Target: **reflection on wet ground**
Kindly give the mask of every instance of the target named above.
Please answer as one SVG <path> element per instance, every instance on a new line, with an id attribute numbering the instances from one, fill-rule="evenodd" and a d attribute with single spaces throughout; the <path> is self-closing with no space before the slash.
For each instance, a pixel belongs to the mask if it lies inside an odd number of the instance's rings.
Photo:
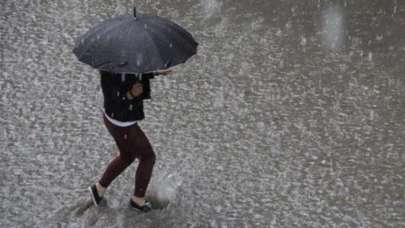
<path id="1" fill-rule="evenodd" d="M 405 147 L 405 102 L 403 98 L 405 93 L 405 1 L 393 0 L 325 1 L 315 0 L 295 1 L 291 0 L 219 1 L 212 0 L 140 1 L 14 1 L 2 1 L 1 24 L 2 73 L 0 80 L 1 139 L 0 180 L 0 227 L 196 227 L 405 227 Z M 104 207 L 94 208 L 88 199 L 86 188 L 97 179 L 115 152 L 113 141 L 103 126 L 100 111 L 102 100 L 97 72 L 78 62 L 71 52 L 75 38 L 95 23 L 111 16 L 131 12 L 133 4 L 141 11 L 171 18 L 192 32 L 200 44 L 198 55 L 186 64 L 177 68 L 175 75 L 153 79 L 153 99 L 145 104 L 147 119 L 140 124 L 150 139 L 158 158 L 149 194 L 170 203 L 167 208 L 147 214 L 138 214 L 125 207 L 133 189 L 134 165 L 113 183 L 107 194 L 108 201 Z"/>

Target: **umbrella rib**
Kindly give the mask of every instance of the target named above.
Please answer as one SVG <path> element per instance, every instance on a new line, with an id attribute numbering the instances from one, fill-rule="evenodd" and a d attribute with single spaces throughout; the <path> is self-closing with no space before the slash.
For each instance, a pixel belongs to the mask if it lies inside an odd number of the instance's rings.
<path id="1" fill-rule="evenodd" d="M 98 30 L 103 30 L 101 29 L 105 28 L 106 21 L 100 23 L 89 31 L 90 32 L 94 33 L 100 31 Z M 119 24 L 119 20 L 123 19 L 124 18 L 126 17 L 116 17 L 118 18 L 113 18 L 106 22 L 111 23 L 116 23 L 118 22 Z M 88 34 L 90 33 L 86 34 L 80 39 L 85 39 L 89 38 L 92 34 Z"/>
<path id="2" fill-rule="evenodd" d="M 154 47 L 155 52 L 158 52 L 159 56 L 161 57 L 160 60 L 163 64 L 162 56 L 163 56 L 159 50 L 160 50 L 154 41 L 154 40 L 151 34 L 148 33 L 150 32 L 145 32 L 145 36 L 146 36 L 150 39 L 152 44 Z M 152 56 L 154 56 L 153 54 Z"/>
<path id="3" fill-rule="evenodd" d="M 186 49 L 194 50 L 194 47 L 193 47 L 191 42 L 196 42 L 192 40 L 187 40 L 186 38 L 182 36 L 177 32 L 172 31 L 171 27 L 165 26 L 160 25 L 162 24 L 156 23 L 150 23 L 158 27 L 159 27 L 161 31 L 166 31 L 162 33 L 163 35 L 167 37 L 171 37 L 169 36 L 172 35 L 178 38 L 184 42 L 180 42 L 184 45 L 187 45 Z M 168 24 L 167 22 L 164 24 Z M 166 20 L 161 20 L 164 21 Z"/>
<path id="4" fill-rule="evenodd" d="M 106 33 L 110 32 L 115 29 L 119 26 L 125 23 L 128 23 L 129 20 L 123 20 L 122 22 L 118 23 L 111 27 L 101 32 L 101 34 L 96 34 L 100 36 L 100 37 L 105 35 Z M 96 42 L 91 43 L 93 44 L 88 45 L 87 49 L 84 51 L 82 53 L 79 58 L 80 59 L 89 49 L 94 47 L 95 44 L 96 46 Z"/>
<path id="5" fill-rule="evenodd" d="M 132 22 L 133 17 L 128 17 L 126 21 L 123 23 L 119 25 L 125 27 L 125 24 L 128 24 Z M 123 37 L 131 37 L 129 36 L 128 35 L 131 28 L 131 26 L 126 26 L 129 27 L 127 31 L 126 36 Z M 118 27 L 116 27 L 112 28 L 109 32 L 114 32 L 112 31 Z M 129 61 L 128 59 L 125 60 Z M 113 37 L 115 37 L 114 35 Z"/>
<path id="6" fill-rule="evenodd" d="M 167 37 L 173 36 L 178 38 L 175 43 L 177 43 L 176 47 L 180 52 L 180 54 L 175 55 L 173 60 L 175 61 L 170 65 L 177 65 L 177 64 L 186 62 L 188 58 L 196 53 L 196 48 L 197 46 L 193 44 L 198 44 L 192 39 L 193 40 L 188 40 L 179 33 L 170 29 L 168 29 L 162 34 Z"/>
<path id="7" fill-rule="evenodd" d="M 180 34 L 173 32 L 166 32 L 170 29 L 166 29 L 166 27 L 164 27 L 164 32 L 160 32 L 152 31 L 155 35 L 153 37 L 158 40 L 164 43 L 169 43 L 171 39 L 170 38 L 170 37 L 181 38 Z M 174 43 L 180 43 L 184 46 L 178 46 L 179 50 L 183 50 L 180 52 L 185 53 L 183 52 L 187 53 L 187 50 L 193 50 L 192 46 L 191 46 L 187 40 L 183 39 L 176 39 L 178 40 Z M 181 62 L 184 62 L 187 58 L 182 57 L 182 55 L 175 55 L 173 56 L 176 63 L 177 61 Z M 160 25 L 158 28 L 162 28 Z M 158 31 L 163 31 L 159 29 L 158 29 Z M 152 24 L 155 25 L 157 24 Z M 187 45 L 188 47 L 185 46 Z"/>
<path id="8" fill-rule="evenodd" d="M 161 22 L 161 23 L 166 25 L 166 26 L 171 28 L 170 31 L 171 32 L 173 32 L 173 30 L 176 30 L 175 34 L 179 34 L 183 35 L 180 37 L 184 40 L 187 40 L 192 42 L 195 43 L 195 41 L 191 34 L 186 30 L 174 22 L 171 21 L 164 18 L 158 17 L 157 16 L 157 20 Z"/>
<path id="9" fill-rule="evenodd" d="M 159 54 L 163 52 L 159 51 L 161 49 L 159 48 L 158 48 L 155 42 L 157 40 L 162 43 L 167 43 L 168 45 L 169 41 L 169 38 L 168 40 L 165 34 L 165 39 L 160 38 L 159 35 L 159 34 L 163 34 L 162 33 L 158 33 L 154 31 L 150 30 L 150 33 L 152 33 L 156 35 L 152 35 L 148 33 L 148 35 L 153 42 L 152 42 L 155 47 L 157 47 L 156 50 L 158 50 Z M 164 62 L 166 61 L 161 58 L 162 62 Z M 162 56 L 164 55 L 159 55 Z"/>
<path id="10" fill-rule="evenodd" d="M 101 22 L 95 27 L 91 29 L 85 34 L 84 33 L 83 37 L 80 37 L 80 40 L 85 40 L 83 41 L 88 42 L 87 40 L 96 34 L 101 30 L 104 29 L 106 22 Z M 123 18 L 124 17 L 120 17 L 118 18 L 114 18 L 109 21 L 108 22 L 109 23 L 117 23 L 117 20 L 119 24 L 119 20 Z M 88 49 L 87 47 L 86 50 L 81 52 L 82 53 L 81 55 L 87 51 Z"/>
<path id="11" fill-rule="evenodd" d="M 127 30 L 127 32 L 125 38 L 128 39 L 129 38 L 130 39 L 129 42 L 130 43 L 132 43 L 130 38 L 131 38 L 132 37 L 128 34 L 131 34 L 131 32 L 134 26 L 131 26 L 131 24 L 127 27 L 129 27 Z M 126 60 L 129 61 L 129 59 Z"/>
<path id="12" fill-rule="evenodd" d="M 139 51 L 137 48 L 137 43 L 132 40 L 132 35 L 131 37 L 132 31 L 137 27 L 133 25 L 132 25 L 128 31 L 127 36 L 128 38 L 129 36 L 130 42 L 128 43 L 133 44 L 129 46 L 132 48 L 129 48 L 130 52 L 131 53 Z M 142 73 L 142 70 L 137 70 L 137 72 L 131 72 L 134 73 Z M 138 57 L 135 54 L 136 58 Z"/>

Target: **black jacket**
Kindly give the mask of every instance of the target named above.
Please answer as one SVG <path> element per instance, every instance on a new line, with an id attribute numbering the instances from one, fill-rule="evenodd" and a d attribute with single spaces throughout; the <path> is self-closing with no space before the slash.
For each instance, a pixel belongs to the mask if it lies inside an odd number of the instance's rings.
<path id="1" fill-rule="evenodd" d="M 150 99 L 150 79 L 154 77 L 154 73 L 138 75 L 132 74 L 127 74 L 113 73 L 105 71 L 100 71 L 101 79 L 101 84 L 102 90 L 104 97 L 104 109 L 107 115 L 112 118 L 119 121 L 131 121 L 140 120 L 144 119 L 143 102 L 144 99 Z M 129 92 L 133 84 L 137 82 L 140 81 L 143 85 L 143 93 L 135 98 L 128 96 L 128 92 Z"/>

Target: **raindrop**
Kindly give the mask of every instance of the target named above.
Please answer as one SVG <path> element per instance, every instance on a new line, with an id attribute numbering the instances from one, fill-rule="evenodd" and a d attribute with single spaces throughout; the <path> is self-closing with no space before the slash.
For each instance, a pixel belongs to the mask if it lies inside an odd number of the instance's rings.
<path id="1" fill-rule="evenodd" d="M 101 39 L 100 38 L 99 34 L 98 36 L 97 34 L 97 40 Z"/>
<path id="2" fill-rule="evenodd" d="M 111 117 L 114 118 L 114 113 L 111 113 Z"/>
<path id="3" fill-rule="evenodd" d="M 265 124 L 262 122 L 258 122 L 257 125 L 257 127 L 262 133 L 265 129 Z"/>
<path id="4" fill-rule="evenodd" d="M 147 24 L 144 24 L 144 28 L 147 29 L 148 28 Z"/>
<path id="5" fill-rule="evenodd" d="M 144 57 L 142 53 L 138 53 L 136 56 L 136 63 L 138 67 L 141 66 L 142 62 L 143 64 L 143 59 Z"/>
<path id="6" fill-rule="evenodd" d="M 292 7 L 291 10 L 292 13 L 295 13 L 296 12 L 296 8 Z"/>
<path id="7" fill-rule="evenodd" d="M 287 29 L 291 29 L 292 25 L 291 26 L 291 22 L 287 22 L 285 25 L 285 26 Z"/>
<path id="8" fill-rule="evenodd" d="M 303 46 L 305 46 L 307 43 L 307 39 L 305 37 L 301 37 L 301 42 L 299 43 Z"/>
<path id="9" fill-rule="evenodd" d="M 124 138 L 126 141 L 127 137 L 127 134 L 124 134 Z"/>
<path id="10" fill-rule="evenodd" d="M 125 100 L 125 96 L 124 97 L 123 95 L 122 100 Z"/>
<path id="11" fill-rule="evenodd" d="M 284 60 L 280 60 L 279 64 L 279 68 L 284 68 Z"/>
<path id="12" fill-rule="evenodd" d="M 142 80 L 142 73 L 136 73 L 136 76 L 137 80 Z"/>
<path id="13" fill-rule="evenodd" d="M 171 44 L 170 42 L 169 47 L 172 48 L 173 46 L 172 42 Z"/>
<path id="14" fill-rule="evenodd" d="M 119 97 L 120 96 L 120 92 L 118 90 L 117 92 L 117 96 Z"/>
<path id="15" fill-rule="evenodd" d="M 343 45 L 344 39 L 344 15 L 342 12 L 341 8 L 337 7 L 329 7 L 329 8 L 323 11 L 322 14 L 322 40 L 323 44 L 330 48 L 334 49 L 339 48 Z"/>
<path id="16" fill-rule="evenodd" d="M 125 82 L 126 78 L 126 77 L 125 73 L 122 73 L 121 76 L 121 81 L 124 82 Z"/>
<path id="17" fill-rule="evenodd" d="M 278 29 L 276 33 L 277 36 L 281 36 L 282 34 L 282 33 L 281 29 Z"/>
<path id="18" fill-rule="evenodd" d="M 214 101 L 214 107 L 219 108 L 219 107 L 223 107 L 224 103 L 223 89 L 221 86 L 220 89 L 216 96 L 215 100 Z"/>
<path id="19" fill-rule="evenodd" d="M 83 44 L 84 44 L 84 39 L 81 39 L 80 43 Z"/>
<path id="20" fill-rule="evenodd" d="M 133 107 L 132 103 L 130 106 L 129 104 L 129 110 L 132 111 Z"/>
<path id="21" fill-rule="evenodd" d="M 370 62 L 373 61 L 373 54 L 374 53 L 370 52 L 368 54 L 368 59 Z"/>

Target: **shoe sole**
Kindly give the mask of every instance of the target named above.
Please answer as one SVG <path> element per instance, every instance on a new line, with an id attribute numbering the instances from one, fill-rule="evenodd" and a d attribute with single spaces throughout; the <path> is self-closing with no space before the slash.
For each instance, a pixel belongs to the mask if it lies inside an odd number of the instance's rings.
<path id="1" fill-rule="evenodd" d="M 144 213 L 149 212 L 153 210 L 152 206 L 151 206 L 149 202 L 150 210 L 146 211 L 143 211 L 142 209 L 135 207 L 131 205 L 131 202 L 128 203 L 128 208 L 132 209 L 130 210 L 135 210 L 135 211 Z"/>
<path id="2" fill-rule="evenodd" d="M 98 207 L 98 205 L 95 198 L 92 190 L 91 187 L 88 187 L 88 189 L 90 193 L 92 200 L 95 206 Z"/>

